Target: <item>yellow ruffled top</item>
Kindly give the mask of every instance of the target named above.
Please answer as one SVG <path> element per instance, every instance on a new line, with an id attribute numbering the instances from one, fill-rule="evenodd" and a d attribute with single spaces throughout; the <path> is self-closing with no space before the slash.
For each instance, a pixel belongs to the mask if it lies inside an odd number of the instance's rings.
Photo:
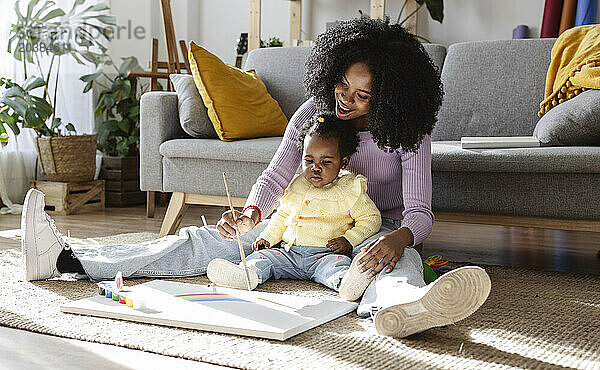
<path id="1" fill-rule="evenodd" d="M 271 218 L 268 225 L 259 237 L 268 241 L 272 246 L 283 240 L 288 245 L 326 247 L 327 242 L 331 239 L 343 236 L 355 247 L 367 238 L 379 231 L 381 224 L 381 214 L 373 202 L 366 193 L 367 189 L 366 177 L 359 175 L 355 175 L 343 169 L 332 183 L 319 188 L 314 187 L 301 175 L 296 175 L 284 192 L 276 212 Z"/>
<path id="2" fill-rule="evenodd" d="M 545 98 L 540 104 L 540 109 L 538 116 L 542 116 L 555 106 L 571 98 L 588 89 L 600 89 L 600 25 L 586 25 L 570 29 L 562 33 L 553 46 L 551 54 L 551 62 L 547 73 L 545 89 Z"/>

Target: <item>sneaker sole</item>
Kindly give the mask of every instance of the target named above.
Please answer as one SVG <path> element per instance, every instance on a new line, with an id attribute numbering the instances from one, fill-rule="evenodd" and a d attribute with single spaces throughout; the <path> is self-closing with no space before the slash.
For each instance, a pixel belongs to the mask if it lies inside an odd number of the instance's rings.
<path id="1" fill-rule="evenodd" d="M 214 259 L 209 264 L 207 268 L 207 276 L 211 282 L 223 287 L 246 290 L 248 289 L 244 270 L 238 265 L 223 259 Z M 258 284 L 258 277 L 256 272 L 248 269 L 248 274 L 252 290 L 255 289 Z"/>
<path id="2" fill-rule="evenodd" d="M 401 338 L 435 327 L 445 326 L 461 320 L 471 315 L 486 301 L 491 289 L 491 281 L 487 273 L 481 268 L 473 266 L 466 266 L 449 272 L 443 275 L 434 282 L 427 293 L 417 301 L 388 307 L 378 312 L 375 317 L 375 322 L 378 333 L 390 336 Z"/>
<path id="3" fill-rule="evenodd" d="M 353 260 L 340 285 L 339 292 L 341 298 L 348 301 L 354 301 L 361 297 L 373 279 L 375 277 L 368 277 L 368 272 L 362 273 L 358 272 L 358 267 L 355 262 L 360 257 L 356 256 Z M 362 257 L 362 254 L 358 255 Z"/>
<path id="4" fill-rule="evenodd" d="M 27 233 L 23 233 L 21 243 L 22 255 L 24 260 L 25 270 L 25 277 L 26 281 L 39 280 L 39 270 L 37 260 L 37 251 L 35 241 L 33 244 L 31 238 L 35 239 L 35 230 L 30 230 L 31 227 L 35 227 L 34 216 L 34 210 L 38 207 L 40 199 L 44 199 L 34 190 L 27 192 L 24 202 L 27 206 L 23 210 L 24 214 L 21 221 L 30 227 L 27 228 Z M 24 230 L 24 225 L 22 223 L 21 230 Z M 32 208 L 32 201 L 34 202 Z"/>

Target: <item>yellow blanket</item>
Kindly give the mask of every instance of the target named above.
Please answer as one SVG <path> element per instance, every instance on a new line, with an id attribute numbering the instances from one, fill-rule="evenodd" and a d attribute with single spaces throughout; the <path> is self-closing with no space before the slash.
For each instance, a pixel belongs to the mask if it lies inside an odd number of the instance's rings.
<path id="1" fill-rule="evenodd" d="M 573 28 L 562 33 L 555 43 L 551 53 L 551 62 L 547 73 L 545 89 L 545 98 L 540 104 L 540 110 L 538 114 L 540 117 L 553 107 L 575 96 L 586 89 L 600 89 L 600 25 L 586 25 Z"/>

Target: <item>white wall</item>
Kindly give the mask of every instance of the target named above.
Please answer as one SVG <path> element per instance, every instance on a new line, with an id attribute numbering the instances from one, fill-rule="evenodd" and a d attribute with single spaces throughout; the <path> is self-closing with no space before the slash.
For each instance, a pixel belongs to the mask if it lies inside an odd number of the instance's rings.
<path id="1" fill-rule="evenodd" d="M 445 16 L 443 24 L 431 20 L 425 7 L 419 11 L 418 34 L 433 42 L 447 45 L 458 42 L 476 40 L 507 39 L 511 38 L 513 28 L 521 23 L 530 27 L 532 37 L 538 37 L 543 14 L 544 0 L 445 0 Z M 171 0 L 177 39 L 193 40 L 215 53 L 226 62 L 232 64 L 235 60 L 235 41 L 242 32 L 248 32 L 247 0 Z M 119 25 L 126 27 L 130 19 L 133 26 L 141 26 L 146 30 L 144 39 L 128 39 L 126 30 L 121 31 L 121 38 L 113 42 L 110 49 L 114 57 L 134 55 L 140 59 L 140 64 L 146 66 L 150 53 L 150 42 L 152 37 L 159 38 L 160 54 L 164 56 L 164 38 L 162 34 L 162 20 L 158 0 L 110 0 L 112 11 L 117 17 Z M 303 39 L 312 39 L 325 30 L 325 23 L 339 19 L 348 19 L 357 16 L 359 9 L 369 13 L 369 0 L 303 0 L 302 25 Z M 262 39 L 276 36 L 283 40 L 289 39 L 289 2 L 281 0 L 262 0 Z M 388 0 L 386 6 L 386 13 L 395 22 L 404 0 Z"/>

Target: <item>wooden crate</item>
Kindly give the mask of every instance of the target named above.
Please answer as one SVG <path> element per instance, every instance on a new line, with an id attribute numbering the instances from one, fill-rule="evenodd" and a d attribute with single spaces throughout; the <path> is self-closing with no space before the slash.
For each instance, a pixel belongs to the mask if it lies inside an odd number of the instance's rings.
<path id="1" fill-rule="evenodd" d="M 66 215 L 103 209 L 105 205 L 105 184 L 104 180 L 97 180 L 86 182 L 59 182 L 39 181 L 31 182 L 31 187 L 37 189 L 45 194 L 45 211 L 50 214 Z"/>
<path id="2" fill-rule="evenodd" d="M 139 157 L 115 157 L 103 156 L 100 174 L 100 178 L 105 180 L 106 202 L 106 207 L 122 207 L 140 204 L 144 204 L 146 200 L 146 194 L 140 190 L 139 181 Z"/>

